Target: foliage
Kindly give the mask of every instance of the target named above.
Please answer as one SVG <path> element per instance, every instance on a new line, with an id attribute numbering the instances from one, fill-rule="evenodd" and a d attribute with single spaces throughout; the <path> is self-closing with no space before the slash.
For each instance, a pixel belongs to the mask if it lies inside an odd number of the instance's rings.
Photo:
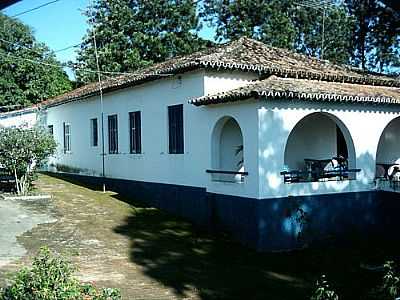
<path id="1" fill-rule="evenodd" d="M 372 289 L 368 293 L 368 299 L 385 300 L 391 300 L 395 299 L 399 296 L 400 290 L 400 278 L 395 269 L 395 265 L 393 261 L 386 261 L 384 265 L 384 273 L 381 284 Z"/>
<path id="2" fill-rule="evenodd" d="M 273 46 L 295 50 L 307 54 L 321 57 L 323 52 L 323 58 L 339 63 L 344 63 L 349 60 L 351 53 L 351 32 L 353 19 L 342 5 L 336 5 L 326 10 L 325 21 L 324 47 L 322 52 L 322 12 L 308 7 L 299 5 L 300 1 L 288 0 L 262 0 L 252 1 L 242 0 L 234 1 L 212 0 L 205 0 L 201 14 L 205 21 L 216 28 L 216 39 L 220 41 L 234 39 L 244 35 L 264 42 Z"/>
<path id="3" fill-rule="evenodd" d="M 117 300 L 121 299 L 120 291 L 114 289 L 108 288 L 98 291 L 90 284 L 82 284 L 72 276 L 74 271 L 69 262 L 65 260 L 62 256 L 57 255 L 49 250 L 48 248 L 44 247 L 40 251 L 37 257 L 34 258 L 31 269 L 24 268 L 16 274 L 14 283 L 4 289 L 0 290 L 0 300 L 81 300 Z"/>
<path id="4" fill-rule="evenodd" d="M 322 275 L 320 279 L 316 281 L 316 287 L 314 292 L 310 299 L 311 300 L 338 300 L 339 298 L 335 291 L 330 287 L 325 275 Z"/>
<path id="5" fill-rule="evenodd" d="M 370 69 L 389 72 L 390 67 L 400 67 L 400 7 L 396 6 L 394 1 L 388 0 L 345 0 L 351 14 L 356 18 L 353 37 L 355 50 L 353 59 L 355 64 L 360 66 L 364 69 Z"/>
<path id="6" fill-rule="evenodd" d="M 99 64 L 101 71 L 112 72 L 132 72 L 141 67 L 154 63 L 163 61 L 174 56 L 188 54 L 205 47 L 207 43 L 197 36 L 197 30 L 199 26 L 199 20 L 196 14 L 196 8 L 195 1 L 190 0 L 157 1 L 137 0 L 97 0 L 93 9 L 88 9 L 85 13 L 91 25 L 93 25 L 84 38 L 83 44 L 78 52 L 77 65 L 77 79 L 82 82 L 90 82 L 96 80 L 96 75 L 83 69 L 97 69 L 93 43 L 93 34 L 95 33 L 98 50 Z"/>
<path id="7" fill-rule="evenodd" d="M 16 181 L 16 187 L 17 193 L 25 195 L 29 190 L 33 174 L 35 173 L 36 168 L 40 166 L 44 161 L 47 158 L 55 152 L 56 146 L 53 136 L 44 130 L 37 128 L 4 128 L 0 130 L 0 165 L 13 175 Z"/>
<path id="8" fill-rule="evenodd" d="M 384 265 L 385 270 L 385 274 L 383 278 L 383 288 L 386 292 L 386 294 L 393 298 L 397 297 L 399 295 L 400 287 L 400 278 L 395 273 L 394 266 L 394 262 L 392 261 L 387 261 Z"/>
<path id="9" fill-rule="evenodd" d="M 52 52 L 43 44 L 36 41 L 30 28 L 19 21 L 9 17 L 0 12 L 0 106 L 16 105 L 25 106 L 36 103 L 60 94 L 71 89 L 71 84 L 66 74 Z M 51 64 L 59 67 L 51 67 L 40 63 Z"/>
<path id="10" fill-rule="evenodd" d="M 246 36 L 260 40 L 270 45 L 294 50 L 305 54 L 324 58 L 336 63 L 351 63 L 364 69 L 389 72 L 391 67 L 398 67 L 400 63 L 400 15 L 399 8 L 395 8 L 394 0 L 341 0 L 328 2 L 325 11 L 325 18 L 323 18 L 323 3 L 328 1 L 316 0 L 304 2 L 312 7 L 302 5 L 302 1 L 292 0 L 258 0 L 254 1 L 244 0 L 229 1 L 221 0 L 205 0 L 200 14 L 207 23 L 216 29 L 216 37 L 218 41 L 235 39 L 241 36 Z M 324 44 L 322 38 L 323 26 L 324 24 Z"/>

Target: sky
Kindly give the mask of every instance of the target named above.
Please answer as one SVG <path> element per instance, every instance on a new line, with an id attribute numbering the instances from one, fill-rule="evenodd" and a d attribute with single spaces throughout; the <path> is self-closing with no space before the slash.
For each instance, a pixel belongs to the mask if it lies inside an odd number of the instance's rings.
<path id="1" fill-rule="evenodd" d="M 81 14 L 81 10 L 85 8 L 89 4 L 89 0 L 63 0 L 22 15 L 18 17 L 22 22 L 30 26 L 34 31 L 35 36 L 37 40 L 45 43 L 53 50 L 61 49 L 73 45 L 79 44 L 87 29 L 85 17 Z M 49 2 L 49 0 L 24 0 L 9 7 L 3 11 L 7 15 L 11 16 Z M 68 50 L 56 53 L 58 59 L 63 62 L 70 60 L 74 60 L 76 56 L 74 48 Z"/>
<path id="2" fill-rule="evenodd" d="M 89 5 L 90 0 L 62 0 L 43 7 L 37 10 L 18 16 L 17 18 L 32 28 L 38 41 L 44 42 L 49 48 L 55 51 L 80 43 L 88 27 L 86 22 L 86 18 L 82 15 L 82 11 Z M 51 0 L 24 0 L 9 7 L 2 11 L 7 15 L 12 16 L 49 2 Z M 60 62 L 74 61 L 76 57 L 76 48 L 55 53 Z M 205 26 L 199 34 L 203 38 L 212 40 L 214 33 L 213 29 Z M 71 76 L 70 72 L 67 73 Z"/>

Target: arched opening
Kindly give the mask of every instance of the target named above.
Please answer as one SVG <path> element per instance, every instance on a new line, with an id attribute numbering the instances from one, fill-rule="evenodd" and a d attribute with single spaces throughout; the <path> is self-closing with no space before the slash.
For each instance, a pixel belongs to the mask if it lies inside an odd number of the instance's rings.
<path id="1" fill-rule="evenodd" d="M 212 135 L 211 164 L 213 170 L 208 170 L 209 173 L 213 173 L 212 177 L 214 181 L 239 182 L 243 181 L 243 176 L 247 174 L 244 171 L 244 151 L 245 151 L 242 132 L 238 123 L 233 117 L 223 117 L 215 125 Z"/>
<path id="2" fill-rule="evenodd" d="M 289 135 L 285 149 L 284 159 L 285 169 L 283 173 L 285 182 L 319 181 L 351 179 L 355 178 L 355 150 L 351 136 L 345 125 L 336 117 L 327 113 L 312 113 L 299 121 L 295 126 Z"/>
<path id="3" fill-rule="evenodd" d="M 378 144 L 376 156 L 376 178 L 396 179 L 395 175 L 397 175 L 393 173 L 399 173 L 399 171 L 393 172 L 400 169 L 400 148 L 399 144 L 400 132 L 400 118 L 396 118 L 389 123 L 385 128 L 382 133 Z"/>

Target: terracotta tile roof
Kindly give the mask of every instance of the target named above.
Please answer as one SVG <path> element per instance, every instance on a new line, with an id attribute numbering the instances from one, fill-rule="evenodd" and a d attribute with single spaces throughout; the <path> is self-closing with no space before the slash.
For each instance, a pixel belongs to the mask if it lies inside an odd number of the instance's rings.
<path id="1" fill-rule="evenodd" d="M 303 79 L 281 78 L 272 75 L 270 78 L 251 83 L 243 87 L 222 93 L 204 96 L 190 100 L 189 102 L 197 106 L 245 100 L 251 98 L 286 99 L 296 99 L 314 101 L 347 102 L 375 103 L 396 104 L 400 104 L 400 88 L 392 87 L 364 85 L 359 84 L 341 83 Z"/>
<path id="2" fill-rule="evenodd" d="M 185 56 L 174 58 L 162 63 L 155 64 L 149 67 L 139 70 L 133 75 L 124 75 L 103 81 L 103 88 L 105 92 L 140 84 L 147 81 L 159 79 L 168 74 L 176 74 L 191 70 L 203 68 L 231 70 L 240 70 L 257 73 L 264 77 L 274 75 L 284 77 L 314 79 L 328 81 L 378 85 L 387 86 L 400 86 L 400 81 L 386 76 L 367 74 L 362 73 L 358 70 L 345 66 L 336 65 L 287 50 L 268 46 L 260 42 L 247 38 L 242 38 L 231 42 Z M 51 106 L 92 96 L 99 93 L 98 84 L 92 83 L 44 102 L 44 106 Z"/>

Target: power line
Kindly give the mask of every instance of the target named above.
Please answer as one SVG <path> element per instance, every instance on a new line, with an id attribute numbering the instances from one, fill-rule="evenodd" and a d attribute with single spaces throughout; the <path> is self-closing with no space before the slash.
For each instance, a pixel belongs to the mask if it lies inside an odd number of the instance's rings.
<path id="1" fill-rule="evenodd" d="M 24 60 L 33 63 L 45 65 L 51 67 L 59 68 L 60 66 L 62 67 L 66 67 L 72 69 L 79 69 L 79 71 L 83 71 L 93 73 L 98 73 L 98 71 L 80 67 L 72 67 L 67 64 L 63 63 L 60 64 L 60 65 L 48 63 L 32 59 L 20 57 L 20 56 L 13 55 L 9 53 L 7 55 L 3 53 L 0 53 L 4 56 L 12 57 L 12 58 Z M 14 42 L 13 42 L 0 38 L 0 41 L 11 45 L 20 47 L 39 55 L 40 55 L 44 54 L 35 50 L 21 44 Z M 108 75 L 143 75 L 143 73 L 121 72 L 104 71 L 100 71 L 101 74 Z M 80 46 L 83 43 L 79 43 L 79 44 L 72 45 L 58 50 L 53 51 L 53 53 L 64 51 L 74 47 Z M 156 74 L 159 76 L 170 76 L 174 74 L 172 74 Z"/>
<path id="2" fill-rule="evenodd" d="M 42 55 L 42 53 L 40 53 L 28 47 L 15 42 L 13 42 L 0 38 L 0 41 L 7 44 L 14 46 L 19 46 L 17 47 L 23 48 L 27 50 L 31 51 L 37 54 Z"/>
<path id="3" fill-rule="evenodd" d="M 79 69 L 79 71 L 82 71 L 92 73 L 96 73 L 96 74 L 100 71 L 92 70 L 90 69 L 77 67 L 77 68 L 72 67 L 64 63 L 59 65 L 43 62 L 37 60 L 26 58 L 20 57 L 9 53 L 5 54 L 0 52 L 0 54 L 4 57 L 9 57 L 26 61 L 33 63 L 47 66 L 56 68 L 65 67 L 73 69 Z M 167 77 L 175 74 L 167 73 L 160 74 L 156 73 L 139 73 L 123 72 L 101 71 L 100 72 L 101 74 L 108 75 L 130 75 L 134 76 L 147 75 L 151 75 L 163 77 Z"/>
<path id="4" fill-rule="evenodd" d="M 14 46 L 20 47 L 33 52 L 39 55 L 41 55 L 44 53 L 40 52 L 39 52 L 31 48 L 16 42 L 13 42 L 0 38 L 0 41 L 8 44 Z M 59 49 L 56 50 L 52 50 L 50 49 L 51 52 L 56 53 L 60 52 L 73 48 L 80 46 L 83 43 L 78 43 L 80 44 L 76 44 Z"/>
<path id="5" fill-rule="evenodd" d="M 52 51 L 54 52 L 52 53 L 56 53 L 71 49 L 71 48 L 75 48 L 81 45 L 83 43 L 79 43 L 79 44 L 72 45 L 67 47 Z"/>
<path id="6" fill-rule="evenodd" d="M 12 16 L 10 17 L 14 18 L 22 15 L 39 9 L 52 4 L 58 2 L 62 0 L 54 0 L 49 2 L 48 2 L 33 8 L 27 10 L 19 13 Z"/>

